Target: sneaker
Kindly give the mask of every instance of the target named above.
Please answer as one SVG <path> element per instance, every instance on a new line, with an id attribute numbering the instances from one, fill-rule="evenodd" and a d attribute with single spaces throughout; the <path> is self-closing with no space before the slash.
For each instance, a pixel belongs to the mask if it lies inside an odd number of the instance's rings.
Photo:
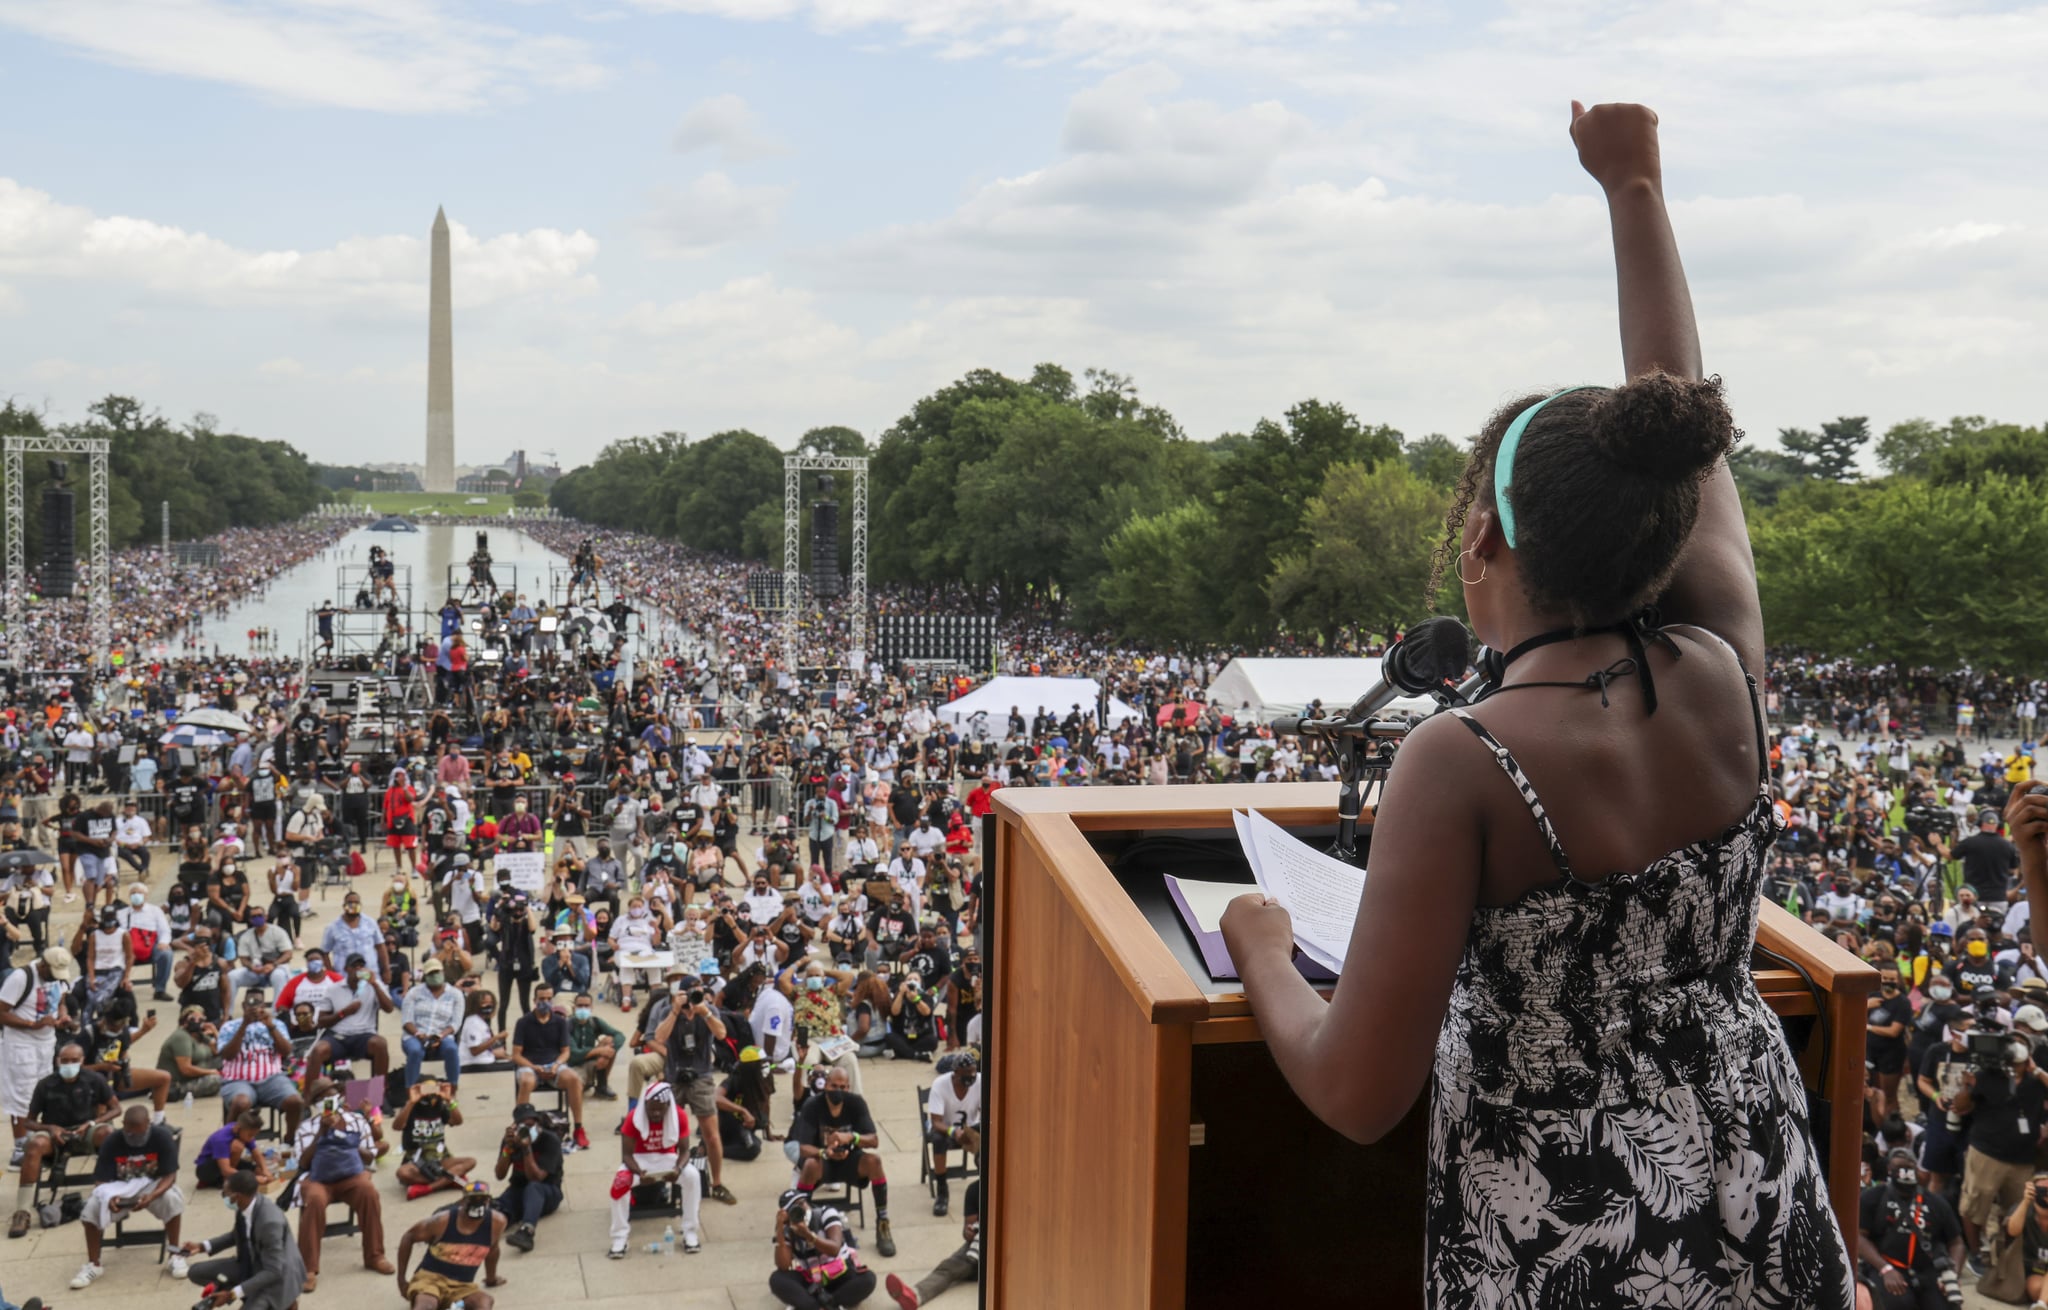
<path id="1" fill-rule="evenodd" d="M 408 1186 L 406 1193 L 408 1200 L 417 1200 L 429 1194 L 434 1189 L 428 1184 L 413 1184 Z"/>
<path id="2" fill-rule="evenodd" d="M 102 1276 L 105 1271 L 101 1265 L 88 1261 L 82 1265 L 79 1271 L 69 1283 L 71 1290 L 82 1290 Z"/>
<path id="3" fill-rule="evenodd" d="M 737 1205 L 737 1197 L 722 1183 L 717 1183 L 711 1187 L 708 1194 L 710 1198 L 728 1205 Z"/>
<path id="4" fill-rule="evenodd" d="M 1968 1263 L 1971 1273 L 1980 1280 L 1988 1274 L 1990 1266 L 1982 1252 L 1972 1251 L 1968 1257 Z"/>
<path id="5" fill-rule="evenodd" d="M 183 1281 L 187 1276 L 189 1267 L 187 1257 L 183 1252 L 174 1250 L 170 1254 L 168 1260 L 168 1271 L 174 1280 Z"/>
<path id="6" fill-rule="evenodd" d="M 170 1002 L 174 999 L 171 993 L 162 990 L 158 990 L 153 993 L 153 999 L 159 1002 Z"/>
<path id="7" fill-rule="evenodd" d="M 535 1230 L 531 1225 L 521 1224 L 514 1227 L 505 1237 L 505 1242 L 524 1252 L 530 1252 L 535 1244 Z"/>
<path id="8" fill-rule="evenodd" d="M 9 1167 L 18 1170 L 24 1157 L 26 1145 L 25 1140 L 16 1139 L 10 1159 Z"/>
<path id="9" fill-rule="evenodd" d="M 878 1254 L 885 1258 L 893 1258 L 898 1253 L 893 1238 L 890 1221 L 886 1218 L 878 1218 L 876 1222 L 876 1247 Z"/>
<path id="10" fill-rule="evenodd" d="M 932 1212 L 935 1217 L 943 1217 L 948 1214 L 949 1206 L 949 1195 L 942 1191 L 936 1197 L 933 1204 Z"/>
<path id="11" fill-rule="evenodd" d="M 886 1291 L 902 1310 L 915 1310 L 921 1304 L 915 1289 L 898 1275 L 892 1273 L 886 1278 Z"/>
<path id="12" fill-rule="evenodd" d="M 578 1150 L 587 1150 L 591 1148 L 591 1143 L 583 1126 L 579 1124 L 574 1128 L 573 1141 Z"/>
<path id="13" fill-rule="evenodd" d="M 686 1230 L 683 1234 L 683 1249 L 686 1254 L 693 1254 L 698 1253 L 702 1250 L 701 1236 L 697 1231 Z"/>
<path id="14" fill-rule="evenodd" d="M 622 1242 L 616 1242 L 608 1249 L 607 1258 L 614 1260 L 620 1260 L 625 1258 L 627 1254 L 627 1245 Z"/>
<path id="15" fill-rule="evenodd" d="M 13 1239 L 18 1239 L 26 1236 L 32 1227 L 34 1220 L 29 1210 L 19 1210 L 12 1216 L 8 1231 L 8 1238 Z"/>

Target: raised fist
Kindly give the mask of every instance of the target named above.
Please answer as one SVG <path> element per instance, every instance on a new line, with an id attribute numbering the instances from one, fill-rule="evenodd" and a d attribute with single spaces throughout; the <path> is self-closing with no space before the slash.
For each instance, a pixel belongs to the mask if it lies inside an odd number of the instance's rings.
<path id="1" fill-rule="evenodd" d="M 1588 109 L 1575 99 L 1571 106 L 1570 132 L 1584 169 L 1609 192 L 1640 180 L 1661 186 L 1661 162 L 1657 135 L 1658 117 L 1649 107 L 1633 104 L 1600 104 Z"/>

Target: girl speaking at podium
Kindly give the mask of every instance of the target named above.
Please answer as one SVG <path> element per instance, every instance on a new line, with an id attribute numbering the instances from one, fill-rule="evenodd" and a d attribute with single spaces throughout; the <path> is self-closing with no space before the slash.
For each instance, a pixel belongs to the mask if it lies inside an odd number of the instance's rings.
<path id="1" fill-rule="evenodd" d="M 1502 408 L 1483 429 L 1464 472 L 1437 565 L 1454 567 L 1476 636 L 1501 657 L 1482 701 L 1424 722 L 1403 743 L 1375 815 L 1369 871 L 1344 974 L 1327 1005 L 1292 966 L 1289 914 L 1258 894 L 1234 901 L 1221 926 L 1270 1049 L 1298 1096 L 1325 1122 L 1360 1142 L 1386 1135 L 1430 1085 L 1425 1271 L 1431 1306 L 1851 1307 L 1852 1266 L 1831 1210 L 1792 1051 L 1749 974 L 1761 881 L 1775 830 L 1758 686 L 1765 642 L 1750 547 L 1727 456 L 1736 434 L 1717 379 L 1703 379 L 1696 323 L 1663 197 L 1656 114 L 1638 105 L 1574 105 L 1570 128 L 1581 164 L 1606 193 L 1618 274 L 1624 382 L 1529 395 Z"/>

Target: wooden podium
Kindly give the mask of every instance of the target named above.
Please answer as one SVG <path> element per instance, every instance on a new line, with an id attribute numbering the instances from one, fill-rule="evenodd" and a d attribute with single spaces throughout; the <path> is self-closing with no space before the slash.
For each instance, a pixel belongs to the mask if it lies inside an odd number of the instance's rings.
<path id="1" fill-rule="evenodd" d="M 1004 1310 L 1124 1310 L 1283 1304 L 1281 1298 L 1320 1297 L 1313 1304 L 1421 1305 L 1426 1098 L 1381 1143 L 1360 1147 L 1317 1122 L 1279 1076 L 1237 982 L 1211 979 L 1152 868 L 1136 867 L 1134 843 L 1168 836 L 1196 840 L 1223 860 L 1236 851 L 1231 811 L 1254 808 L 1310 841 L 1335 832 L 1335 784 L 1005 789 L 994 798 L 982 934 L 987 986 L 988 1133 L 985 1148 L 985 1304 Z M 1772 904 L 1763 905 L 1757 943 L 1810 973 L 1766 965 L 1753 971 L 1760 992 L 1786 1023 L 1810 1086 L 1825 1065 L 1823 1095 L 1832 1102 L 1828 1180 L 1834 1208 L 1854 1249 L 1866 1000 L 1877 986 L 1877 972 Z M 1830 1022 L 1816 1024 L 1818 992 Z"/>

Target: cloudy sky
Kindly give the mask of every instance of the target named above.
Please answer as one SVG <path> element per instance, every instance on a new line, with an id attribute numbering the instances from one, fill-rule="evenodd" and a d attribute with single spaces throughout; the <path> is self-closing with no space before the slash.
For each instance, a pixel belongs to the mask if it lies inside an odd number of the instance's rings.
<path id="1" fill-rule="evenodd" d="M 875 435 L 926 391 L 978 365 L 1020 374 L 1042 359 L 1125 372 L 1199 438 L 1238 429 L 1313 394 L 1409 432 L 1466 435 L 1502 396 L 1617 372 L 1605 215 L 1565 136 L 1568 100 L 1645 100 L 1662 114 L 1668 190 L 1701 312 L 1706 351 L 1754 437 L 1844 414 L 2043 420 L 2044 337 L 2048 4 L 1899 0 L 1623 4 L 1584 0 L 1471 5 L 1315 0 L 0 0 L 0 390 L 65 419 L 108 390 L 135 394 L 179 419 L 198 411 L 335 461 L 417 459 L 423 442 L 428 231 L 437 203 L 453 221 L 458 459 L 494 462 L 519 445 L 578 463 L 623 434 L 746 426 L 787 445 L 814 424 L 847 423 Z"/>

